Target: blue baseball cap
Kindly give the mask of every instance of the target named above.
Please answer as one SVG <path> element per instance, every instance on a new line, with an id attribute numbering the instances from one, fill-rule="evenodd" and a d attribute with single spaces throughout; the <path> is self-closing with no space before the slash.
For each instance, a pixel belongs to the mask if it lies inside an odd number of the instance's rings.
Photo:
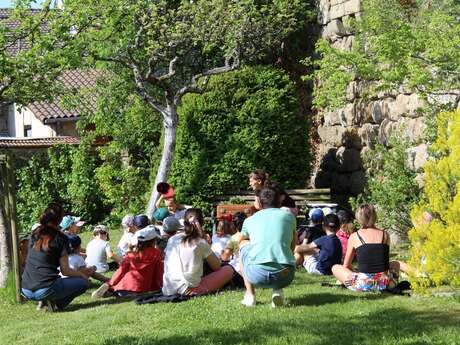
<path id="1" fill-rule="evenodd" d="M 314 222 L 322 221 L 324 216 L 323 211 L 319 208 L 314 208 L 309 211 L 309 218 Z"/>

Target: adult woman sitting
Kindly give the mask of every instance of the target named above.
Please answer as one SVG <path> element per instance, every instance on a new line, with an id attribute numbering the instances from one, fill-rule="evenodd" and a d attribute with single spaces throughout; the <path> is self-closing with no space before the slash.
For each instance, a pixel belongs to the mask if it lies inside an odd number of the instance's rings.
<path id="1" fill-rule="evenodd" d="M 62 211 L 54 205 L 47 208 L 40 218 L 40 224 L 32 233 L 29 245 L 28 254 L 22 278 L 22 292 L 25 297 L 32 300 L 40 301 L 38 309 L 49 311 L 62 310 L 76 297 L 85 292 L 88 287 L 88 277 L 82 272 L 74 270 L 69 267 L 68 258 L 69 245 L 67 236 L 59 230 L 59 224 L 62 219 Z M 62 278 L 59 274 L 59 267 L 61 273 L 68 278 Z"/>
<path id="2" fill-rule="evenodd" d="M 232 266 L 225 266 L 221 267 L 221 263 L 212 250 L 210 246 L 204 238 L 204 233 L 202 228 L 204 221 L 203 215 L 200 209 L 191 208 L 186 211 L 184 219 L 184 230 L 169 238 L 165 251 L 163 285 L 162 291 L 164 295 L 202 295 L 216 291 L 221 288 L 232 279 L 234 272 Z M 205 261 L 213 272 L 207 275 L 203 276 L 203 265 Z"/>
<path id="3" fill-rule="evenodd" d="M 391 284 L 390 273 L 389 251 L 390 245 L 390 239 L 389 234 L 385 231 L 377 228 L 375 225 L 377 219 L 375 209 L 372 204 L 364 204 L 359 207 L 356 212 L 356 219 L 361 226 L 360 230 L 351 234 L 348 241 L 347 249 L 343 265 L 334 265 L 332 268 L 333 275 L 348 288 L 355 291 L 367 292 L 370 291 L 383 291 Z M 358 272 L 352 271 L 352 262 L 356 254 L 358 266 Z"/>
<path id="4" fill-rule="evenodd" d="M 254 207 L 256 211 L 260 210 L 262 209 L 262 205 L 261 205 L 259 196 L 260 192 L 265 185 L 269 180 L 269 175 L 264 171 L 260 169 L 256 169 L 249 174 L 249 184 L 250 188 L 254 191 L 255 195 Z"/>

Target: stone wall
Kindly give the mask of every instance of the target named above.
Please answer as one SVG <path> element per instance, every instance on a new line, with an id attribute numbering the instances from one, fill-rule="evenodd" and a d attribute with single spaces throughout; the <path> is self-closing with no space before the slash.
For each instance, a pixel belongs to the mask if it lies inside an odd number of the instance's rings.
<path id="1" fill-rule="evenodd" d="M 407 90 L 402 90 L 389 94 L 380 94 L 373 99 L 364 102 L 362 98 L 363 86 L 362 82 L 355 81 L 348 86 L 346 95 L 348 103 L 342 108 L 335 111 L 322 114 L 321 124 L 317 130 L 321 141 L 317 151 L 317 162 L 312 182 L 313 186 L 319 188 L 331 188 L 332 193 L 338 201 L 347 200 L 349 195 L 357 195 L 363 191 L 365 180 L 365 172 L 363 164 L 363 158 L 369 150 L 372 150 L 378 141 L 388 147 L 388 140 L 392 132 L 399 129 L 404 137 L 408 138 L 414 146 L 409 153 L 410 164 L 416 170 L 420 170 L 427 157 L 427 146 L 420 140 L 425 127 L 423 117 L 419 114 L 418 109 L 423 106 L 423 102 L 418 95 Z M 354 38 L 346 24 L 350 18 L 358 18 L 361 14 L 361 0 L 319 0 L 319 7 L 320 13 L 319 20 L 322 27 L 322 37 L 328 40 L 333 47 L 345 50 L 349 50 L 353 46 Z"/>

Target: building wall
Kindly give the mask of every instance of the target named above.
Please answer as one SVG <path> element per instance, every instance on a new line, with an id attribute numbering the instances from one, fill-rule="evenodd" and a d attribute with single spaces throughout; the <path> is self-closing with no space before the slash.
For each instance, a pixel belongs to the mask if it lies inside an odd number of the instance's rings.
<path id="1" fill-rule="evenodd" d="M 0 135 L 22 138 L 25 137 L 25 126 L 31 126 L 31 137 L 37 138 L 63 136 L 77 136 L 78 134 L 76 128 L 76 121 L 61 122 L 50 124 L 44 124 L 27 108 L 20 109 L 12 105 L 10 105 L 4 113 L 4 115 L 0 114 Z"/>

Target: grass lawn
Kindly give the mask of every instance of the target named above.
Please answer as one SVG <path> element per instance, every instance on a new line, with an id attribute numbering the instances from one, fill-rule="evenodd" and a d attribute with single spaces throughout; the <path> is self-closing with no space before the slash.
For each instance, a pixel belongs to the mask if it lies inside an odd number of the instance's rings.
<path id="1" fill-rule="evenodd" d="M 147 344 L 175 345 L 180 344 L 288 344 L 292 345 L 309 344 L 354 344 L 358 345 L 379 344 L 404 344 L 408 345 L 437 344 L 460 345 L 460 301 L 452 297 L 408 297 L 383 294 L 359 294 L 336 288 L 321 287 L 320 282 L 330 279 L 311 276 L 299 270 L 293 285 L 285 290 L 288 306 L 272 310 L 270 303 L 270 290 L 258 290 L 258 305 L 252 309 L 238 305 L 242 295 L 242 291 L 227 291 L 217 295 L 197 298 L 177 304 L 156 304 L 139 306 L 132 302 L 112 299 L 91 300 L 89 291 L 75 300 L 65 312 L 51 314 L 35 311 L 35 304 L 30 302 L 14 306 L 4 299 L 0 301 L 0 344 L 92 344 L 96 345 Z M 114 247 L 117 241 L 111 240 Z"/>

